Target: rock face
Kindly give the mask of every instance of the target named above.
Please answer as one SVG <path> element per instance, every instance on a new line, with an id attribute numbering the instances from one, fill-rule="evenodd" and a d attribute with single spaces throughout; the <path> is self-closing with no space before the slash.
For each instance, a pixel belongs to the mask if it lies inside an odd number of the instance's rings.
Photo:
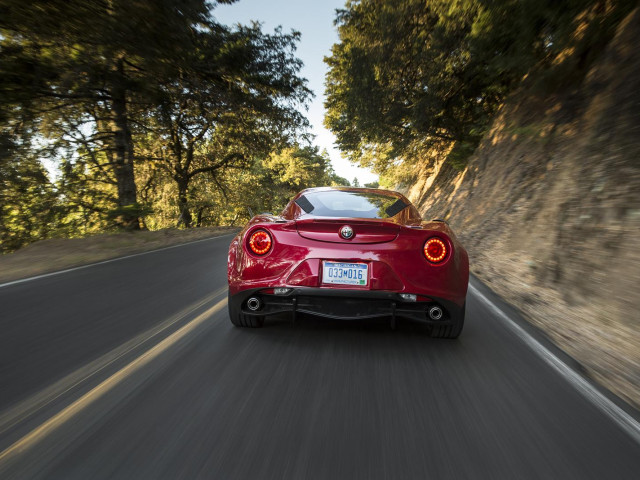
<path id="1" fill-rule="evenodd" d="M 472 270 L 512 304 L 520 308 L 527 317 L 584 366 L 591 376 L 636 406 L 640 406 L 640 48 L 640 10 L 636 9 L 620 24 L 616 35 L 578 87 L 569 92 L 542 96 L 523 88 L 508 99 L 487 135 L 463 172 L 458 172 L 442 164 L 423 176 L 407 193 L 427 218 L 446 217 L 464 242 L 471 256 Z"/>

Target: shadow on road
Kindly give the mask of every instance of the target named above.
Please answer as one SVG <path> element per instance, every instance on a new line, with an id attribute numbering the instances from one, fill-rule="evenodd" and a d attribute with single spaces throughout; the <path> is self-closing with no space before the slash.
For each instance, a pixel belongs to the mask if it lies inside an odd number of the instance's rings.
<path id="1" fill-rule="evenodd" d="M 391 354 L 406 353 L 425 348 L 434 352 L 455 352 L 465 348 L 465 342 L 469 346 L 468 339 L 473 335 L 472 328 L 456 340 L 430 338 L 430 325 L 399 319 L 396 329 L 392 330 L 388 321 L 383 319 L 375 320 L 337 320 L 320 318 L 309 315 L 301 315 L 293 325 L 290 316 L 274 317 L 266 321 L 262 329 L 239 329 L 238 334 L 250 336 L 256 348 L 267 347 L 271 344 L 289 348 L 293 345 L 303 348 L 326 350 L 329 346 L 339 349 L 350 349 L 354 352 L 361 351 L 370 353 Z"/>

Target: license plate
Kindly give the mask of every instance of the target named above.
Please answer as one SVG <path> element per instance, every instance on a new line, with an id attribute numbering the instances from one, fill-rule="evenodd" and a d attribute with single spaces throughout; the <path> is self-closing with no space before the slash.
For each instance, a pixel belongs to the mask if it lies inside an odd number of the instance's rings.
<path id="1" fill-rule="evenodd" d="M 322 282 L 326 284 L 357 285 L 362 286 L 366 286 L 368 282 L 368 265 L 360 263 L 343 263 L 339 262 L 325 261 L 323 264 L 323 271 Z"/>

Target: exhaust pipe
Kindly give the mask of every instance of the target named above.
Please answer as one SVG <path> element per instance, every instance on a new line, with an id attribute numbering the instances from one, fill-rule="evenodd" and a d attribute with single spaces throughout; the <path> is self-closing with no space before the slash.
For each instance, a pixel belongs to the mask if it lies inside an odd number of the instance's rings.
<path id="1" fill-rule="evenodd" d="M 442 318 L 443 314 L 443 310 L 438 306 L 434 306 L 430 308 L 428 313 L 431 320 L 439 320 Z"/>
<path id="2" fill-rule="evenodd" d="M 256 311 L 260 309 L 262 305 L 262 304 L 261 300 L 257 297 L 251 297 L 247 302 L 247 307 L 252 311 Z"/>

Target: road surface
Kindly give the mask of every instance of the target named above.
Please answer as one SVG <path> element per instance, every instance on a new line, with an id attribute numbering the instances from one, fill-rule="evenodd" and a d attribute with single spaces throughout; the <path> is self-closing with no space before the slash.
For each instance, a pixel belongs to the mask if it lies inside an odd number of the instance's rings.
<path id="1" fill-rule="evenodd" d="M 283 319 L 256 330 L 233 328 L 226 312 L 226 256 L 230 235 L 132 257 L 0 288 L 0 479 L 376 479 L 547 478 L 570 479 L 640 479 L 640 444 L 537 354 L 473 291 L 468 298 L 466 331 L 455 341 L 428 338 L 426 327 L 404 324 L 395 332 L 383 323 L 370 324 L 306 319 L 293 326 Z M 492 294 L 476 283 L 487 297 Z"/>

